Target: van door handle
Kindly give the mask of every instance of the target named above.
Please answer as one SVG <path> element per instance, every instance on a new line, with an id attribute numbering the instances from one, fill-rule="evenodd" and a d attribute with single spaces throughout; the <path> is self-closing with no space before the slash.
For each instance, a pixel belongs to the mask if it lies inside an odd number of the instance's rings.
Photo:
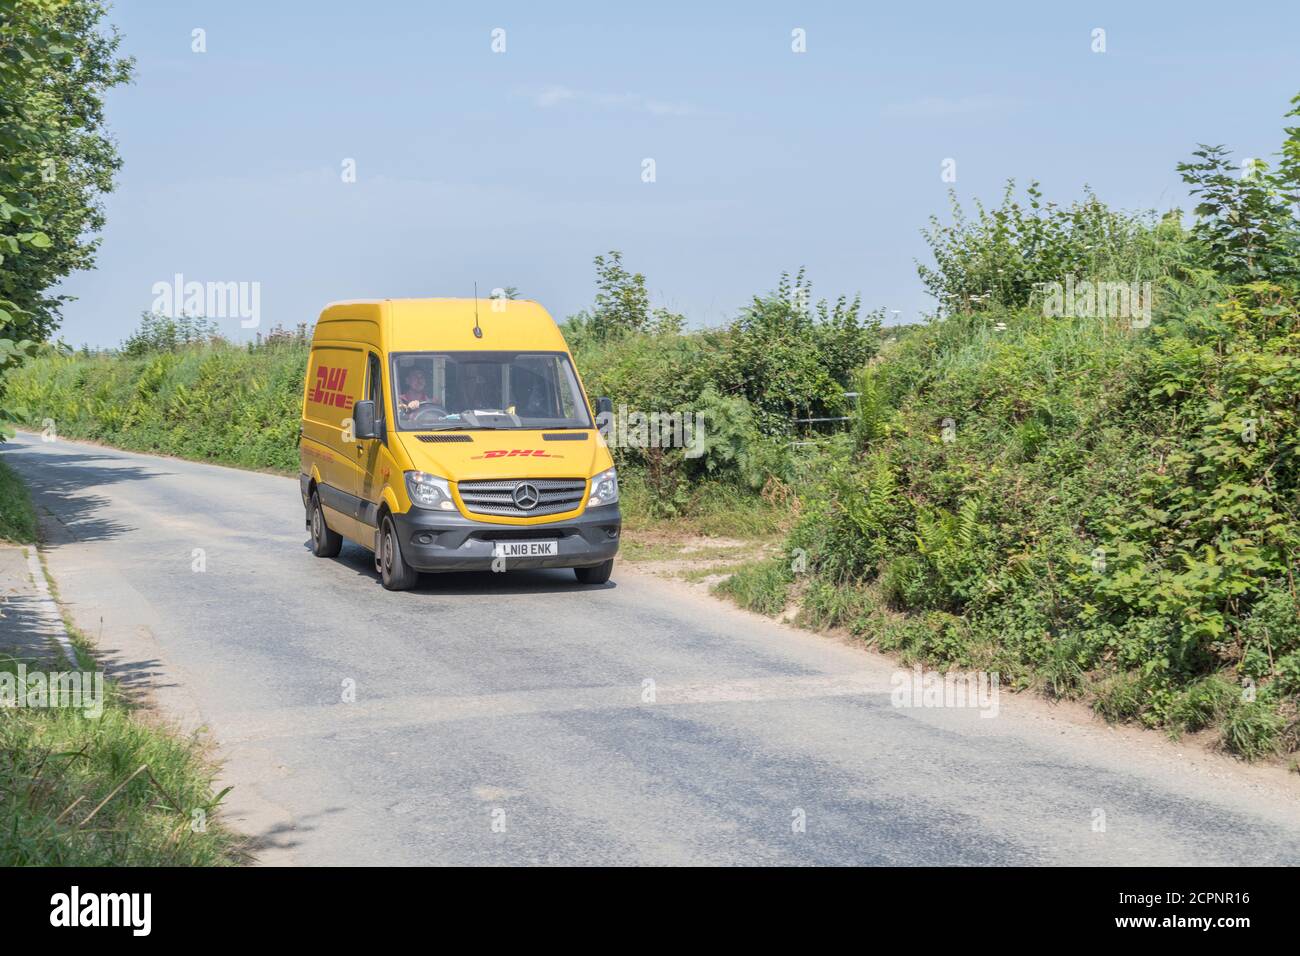
<path id="1" fill-rule="evenodd" d="M 358 443 L 356 447 L 356 454 L 360 455 L 364 454 L 365 450 L 364 446 L 363 446 Z"/>

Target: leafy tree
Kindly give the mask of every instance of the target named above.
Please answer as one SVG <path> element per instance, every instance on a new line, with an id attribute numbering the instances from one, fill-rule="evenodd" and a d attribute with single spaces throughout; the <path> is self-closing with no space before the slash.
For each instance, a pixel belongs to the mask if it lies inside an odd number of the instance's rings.
<path id="1" fill-rule="evenodd" d="M 566 325 L 566 333 L 572 341 L 594 340 L 598 341 L 615 340 L 634 333 L 678 334 L 685 325 L 685 317 L 662 308 L 651 308 L 644 274 L 630 272 L 624 267 L 621 252 L 616 250 L 595 257 L 597 294 L 592 309 L 570 317 Z"/>
<path id="2" fill-rule="evenodd" d="M 103 95 L 109 88 L 128 81 L 133 63 L 117 55 L 120 37 L 116 30 L 100 30 L 107 8 L 97 0 L 0 0 L 0 375 L 19 362 L 56 327 L 63 297 L 49 295 L 50 288 L 71 272 L 91 266 L 103 221 L 102 194 L 110 190 L 120 161 L 104 126 Z M 8 418 L 0 408 L 0 428 Z"/>
<path id="3" fill-rule="evenodd" d="M 1204 246 L 1211 263 L 1225 281 L 1239 283 L 1300 277 L 1300 221 L 1295 213 L 1300 197 L 1300 127 L 1287 127 L 1279 166 L 1272 170 L 1264 160 L 1245 160 L 1239 170 L 1223 145 L 1203 145 L 1193 153 L 1195 160 L 1179 164 L 1178 169 L 1198 200 L 1193 236 Z M 1300 117 L 1300 95 L 1296 96 L 1287 117 Z"/>
<path id="4" fill-rule="evenodd" d="M 597 255 L 594 260 L 597 272 L 597 291 L 592 318 L 594 329 L 598 337 L 616 336 L 623 333 L 644 331 L 649 323 L 649 298 L 645 284 L 645 276 L 640 273 L 629 273 L 623 266 L 621 252 L 611 251 L 607 256 Z"/>

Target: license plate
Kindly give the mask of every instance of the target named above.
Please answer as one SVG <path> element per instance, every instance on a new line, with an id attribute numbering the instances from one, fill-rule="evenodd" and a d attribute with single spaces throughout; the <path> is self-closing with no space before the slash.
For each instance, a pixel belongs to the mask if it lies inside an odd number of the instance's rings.
<path id="1" fill-rule="evenodd" d="M 558 542 L 554 540 L 545 540 L 541 541 L 500 541 L 494 543 L 493 557 L 518 558 L 547 557 L 558 555 Z"/>

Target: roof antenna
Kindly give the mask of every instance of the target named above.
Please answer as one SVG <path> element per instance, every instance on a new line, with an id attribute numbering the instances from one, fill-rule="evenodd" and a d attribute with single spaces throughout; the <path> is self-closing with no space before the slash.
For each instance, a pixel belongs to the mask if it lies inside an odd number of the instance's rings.
<path id="1" fill-rule="evenodd" d="M 473 331 L 474 336 L 481 339 L 483 334 L 479 323 L 478 308 L 477 284 L 475 280 L 474 285 L 474 293 L 475 297 L 474 301 L 475 317 L 475 326 Z"/>

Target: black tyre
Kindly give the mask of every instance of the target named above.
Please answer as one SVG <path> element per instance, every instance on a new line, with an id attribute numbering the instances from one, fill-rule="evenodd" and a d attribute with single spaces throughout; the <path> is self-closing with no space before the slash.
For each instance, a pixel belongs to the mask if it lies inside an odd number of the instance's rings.
<path id="1" fill-rule="evenodd" d="M 406 590 L 412 588 L 418 582 L 419 572 L 407 565 L 402 555 L 395 525 L 391 517 L 386 515 L 383 520 L 378 543 L 379 549 L 376 555 L 376 560 L 384 587 L 389 590 Z"/>
<path id="2" fill-rule="evenodd" d="M 577 567 L 573 569 L 579 583 L 596 585 L 606 583 L 610 578 L 615 561 L 611 558 L 599 565 L 586 567 Z"/>
<path id="3" fill-rule="evenodd" d="M 312 550 L 317 557 L 330 558 L 338 556 L 341 550 L 343 540 L 341 535 L 328 528 L 318 494 L 313 490 L 311 499 L 308 519 L 311 536 Z"/>

